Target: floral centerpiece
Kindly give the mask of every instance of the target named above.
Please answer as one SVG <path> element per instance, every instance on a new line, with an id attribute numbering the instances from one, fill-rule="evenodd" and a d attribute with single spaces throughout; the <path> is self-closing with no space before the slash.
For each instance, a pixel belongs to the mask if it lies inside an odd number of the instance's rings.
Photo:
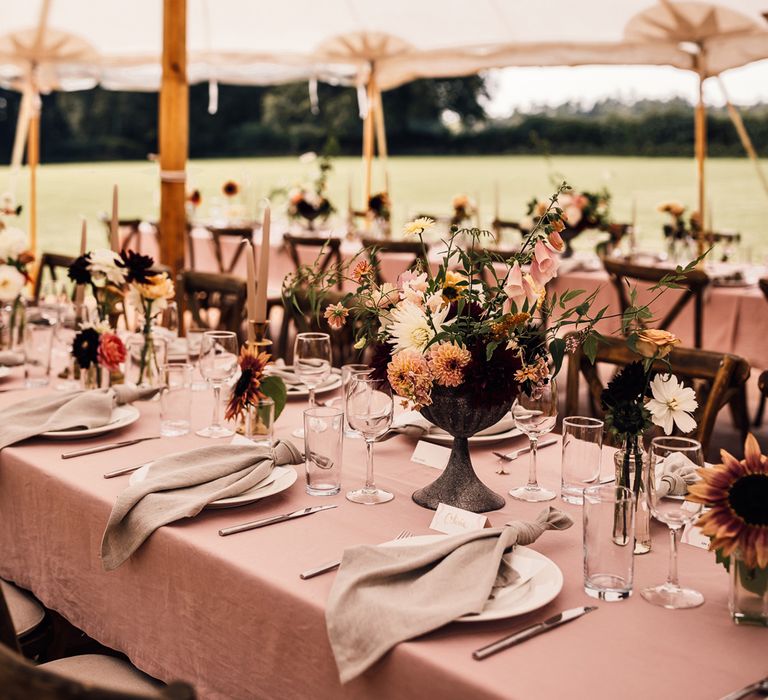
<path id="1" fill-rule="evenodd" d="M 94 324 L 87 323 L 82 325 L 81 329 L 73 339 L 72 354 L 77 366 L 81 370 L 80 374 L 85 388 L 90 389 L 102 387 L 102 370 L 106 370 L 111 373 L 119 371 L 119 365 L 126 360 L 126 350 L 122 341 L 104 321 Z"/>
<path id="2" fill-rule="evenodd" d="M 710 549 L 716 552 L 717 561 L 723 564 L 731 575 L 729 606 L 734 622 L 768 626 L 768 456 L 762 454 L 759 445 L 753 435 L 749 435 L 745 443 L 744 458 L 740 461 L 723 449 L 721 453 L 722 464 L 698 470 L 701 481 L 689 486 L 687 500 L 705 505 L 705 510 L 696 523 L 710 540 Z"/>
<path id="3" fill-rule="evenodd" d="M 90 287 L 97 306 L 99 317 L 102 321 L 106 321 L 115 328 L 117 318 L 122 311 L 123 291 L 127 275 L 125 257 L 108 249 L 102 248 L 87 252 L 75 259 L 68 269 L 68 276 L 76 284 L 81 284 Z"/>
<path id="4" fill-rule="evenodd" d="M 389 222 L 391 217 L 391 202 L 387 192 L 380 192 L 370 196 L 368 202 L 368 211 L 373 218 L 385 222 Z"/>
<path id="5" fill-rule="evenodd" d="M 27 235 L 20 229 L 9 226 L 0 220 L 0 303 L 2 307 L 2 323 L 5 331 L 2 344 L 7 347 L 13 347 L 18 340 L 18 333 L 21 323 L 23 303 L 22 295 L 25 287 L 31 280 L 28 270 L 28 266 L 34 259 L 34 255 L 28 249 Z"/>
<path id="6" fill-rule="evenodd" d="M 127 288 L 125 295 L 126 303 L 137 311 L 144 341 L 138 360 L 138 373 L 136 384 L 154 386 L 160 379 L 160 359 L 157 355 L 155 338 L 153 336 L 153 323 L 168 306 L 168 302 L 176 296 L 173 282 L 165 272 L 151 274 L 154 262 L 153 258 L 130 251 L 124 252 L 120 255 L 125 265 Z"/>
<path id="7" fill-rule="evenodd" d="M 325 155 L 318 157 L 314 152 L 303 154 L 300 158 L 300 162 L 304 164 L 317 164 L 317 173 L 311 184 L 303 184 L 295 186 L 288 191 L 288 216 L 293 220 L 305 220 L 309 229 L 313 229 L 315 220 L 325 221 L 336 210 L 326 195 L 328 177 L 332 169 L 331 157 Z"/>
<path id="8" fill-rule="evenodd" d="M 278 418 L 286 403 L 287 391 L 284 381 L 278 376 L 265 374 L 265 370 L 272 356 L 256 347 L 246 344 L 241 348 L 239 360 L 240 374 L 231 391 L 225 414 L 225 420 L 243 420 L 245 424 L 245 436 L 251 438 L 266 433 L 270 427 L 269 418 L 260 404 L 261 399 L 270 398 L 274 403 L 274 421 Z"/>
<path id="9" fill-rule="evenodd" d="M 17 204 L 15 197 L 12 192 L 4 192 L 0 197 L 0 216 L 5 217 L 19 217 L 23 208 L 21 204 Z"/>
<path id="10" fill-rule="evenodd" d="M 186 195 L 186 204 L 187 216 L 190 220 L 194 220 L 196 218 L 197 212 L 202 202 L 202 195 L 199 189 L 195 188 L 196 189 L 189 190 Z"/>
<path id="11" fill-rule="evenodd" d="M 460 226 L 469 221 L 477 214 L 477 208 L 475 202 L 464 194 L 459 194 L 453 197 L 451 206 L 453 210 L 450 222 L 452 226 Z"/>
<path id="12" fill-rule="evenodd" d="M 688 433 L 696 428 L 696 422 L 692 416 L 698 405 L 693 388 L 685 387 L 674 375 L 655 373 L 653 367 L 658 360 L 663 361 L 680 341 L 673 334 L 657 329 L 631 328 L 628 323 L 624 328 L 630 346 L 642 359 L 625 366 L 609 383 L 601 395 L 601 404 L 605 414 L 605 423 L 610 434 L 616 438 L 621 446 L 614 455 L 617 485 L 626 487 L 634 493 L 636 500 L 635 553 L 642 554 L 651 550 L 650 513 L 640 494 L 645 488 L 645 456 L 641 436 L 653 425 L 660 426 L 668 436 L 675 427 L 681 432 Z"/>
<path id="13" fill-rule="evenodd" d="M 687 206 L 677 202 L 665 202 L 657 206 L 657 211 L 669 215 L 670 221 L 663 225 L 663 232 L 670 256 L 674 259 L 678 259 L 682 253 L 690 252 L 692 243 L 696 240 L 702 229 L 700 216 L 698 212 L 693 212 L 686 218 Z"/>

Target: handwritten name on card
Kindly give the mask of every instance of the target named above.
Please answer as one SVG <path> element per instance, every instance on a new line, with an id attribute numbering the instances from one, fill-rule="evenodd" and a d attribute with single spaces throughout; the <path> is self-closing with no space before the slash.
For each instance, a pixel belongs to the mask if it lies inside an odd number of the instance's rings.
<path id="1" fill-rule="evenodd" d="M 446 468 L 452 449 L 420 440 L 417 444 L 410 461 L 443 470 Z"/>
<path id="2" fill-rule="evenodd" d="M 486 515 L 478 514 L 455 507 L 440 503 L 437 509 L 430 525 L 430 529 L 447 534 L 456 534 L 469 531 L 481 530 L 486 527 L 491 526 Z"/>

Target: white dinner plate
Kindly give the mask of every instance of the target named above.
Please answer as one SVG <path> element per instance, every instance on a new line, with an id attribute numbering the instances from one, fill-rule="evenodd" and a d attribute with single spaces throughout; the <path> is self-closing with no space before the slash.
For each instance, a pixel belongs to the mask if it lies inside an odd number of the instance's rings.
<path id="1" fill-rule="evenodd" d="M 517 437 L 523 434 L 517 427 L 512 429 L 492 435 L 477 435 L 469 438 L 468 441 L 470 445 L 487 445 Z M 438 432 L 425 435 L 420 439 L 441 445 L 452 446 L 454 437 L 446 433 L 436 433 Z"/>
<path id="2" fill-rule="evenodd" d="M 297 471 L 291 466 L 276 466 L 267 478 L 247 491 L 239 495 L 221 499 L 206 505 L 205 509 L 217 509 L 237 507 L 247 505 L 262 499 L 286 490 L 294 484 L 298 476 Z M 146 464 L 131 475 L 129 481 L 131 485 L 141 482 L 146 478 L 152 466 L 151 462 Z"/>
<path id="3" fill-rule="evenodd" d="M 78 439 L 96 436 L 126 427 L 137 421 L 140 417 L 140 413 L 138 409 L 132 405 L 120 405 L 113 408 L 110 422 L 104 425 L 89 429 L 85 428 L 81 428 L 69 430 L 53 431 L 42 433 L 41 437 L 56 439 Z"/>
<path id="4" fill-rule="evenodd" d="M 339 369 L 333 369 L 331 375 L 319 386 L 315 390 L 316 394 L 326 393 L 338 389 L 342 384 L 341 376 Z M 286 381 L 287 395 L 288 398 L 308 397 L 309 391 L 305 385 L 301 384 L 288 384 Z M 278 368 L 284 371 L 292 371 L 292 366 Z"/>
<path id="5" fill-rule="evenodd" d="M 540 566 L 538 571 L 526 584 L 508 589 L 502 588 L 497 590 L 494 597 L 488 600 L 482 612 L 476 615 L 467 615 L 457 618 L 456 622 L 480 622 L 504 619 L 529 613 L 548 604 L 560 593 L 563 585 L 563 574 L 557 565 L 548 558 L 536 551 L 527 547 L 520 546 L 515 548 L 514 552 L 505 556 L 512 556 L 512 564 L 514 569 L 514 556 L 519 553 Z M 426 544 L 447 537 L 447 535 L 423 535 L 391 541 L 382 546 L 407 546 L 411 544 Z"/>

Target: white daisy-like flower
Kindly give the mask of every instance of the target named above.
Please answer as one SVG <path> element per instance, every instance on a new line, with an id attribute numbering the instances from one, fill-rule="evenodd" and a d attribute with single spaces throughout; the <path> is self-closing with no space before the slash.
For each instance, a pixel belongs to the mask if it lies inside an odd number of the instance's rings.
<path id="1" fill-rule="evenodd" d="M 0 260 L 4 261 L 17 259 L 28 247 L 27 235 L 20 229 L 13 227 L 7 227 L 0 229 Z"/>
<path id="2" fill-rule="evenodd" d="M 10 265 L 0 265 L 0 300 L 5 301 L 9 301 L 15 299 L 22 291 L 26 283 L 24 276 L 14 267 Z"/>
<path id="3" fill-rule="evenodd" d="M 428 217 L 421 217 L 406 223 L 403 228 L 403 232 L 406 237 L 413 237 L 422 234 L 435 225 L 435 221 Z"/>
<path id="4" fill-rule="evenodd" d="M 682 433 L 688 433 L 694 430 L 697 424 L 691 414 L 695 411 L 698 406 L 694 391 L 691 387 L 686 387 L 674 376 L 667 374 L 656 376 L 651 383 L 652 398 L 648 400 L 646 407 L 651 414 L 653 423 L 663 428 L 666 435 L 671 434 L 675 424 Z"/>
<path id="5" fill-rule="evenodd" d="M 423 309 L 409 302 L 402 302 L 391 312 L 391 320 L 387 328 L 390 338 L 389 342 L 394 345 L 393 354 L 405 350 L 415 350 L 422 353 L 435 335 L 440 332 L 446 324 L 445 319 L 450 307 L 446 305 L 428 316 Z"/>
<path id="6" fill-rule="evenodd" d="M 299 156 L 299 162 L 302 164 L 310 164 L 315 162 L 318 157 L 316 152 L 311 151 L 304 153 Z"/>
<path id="7" fill-rule="evenodd" d="M 98 286 L 103 286 L 107 280 L 116 285 L 121 285 L 125 282 L 126 276 L 126 269 L 122 266 L 120 256 L 111 250 L 102 248 L 91 251 L 89 269 L 94 283 Z"/>

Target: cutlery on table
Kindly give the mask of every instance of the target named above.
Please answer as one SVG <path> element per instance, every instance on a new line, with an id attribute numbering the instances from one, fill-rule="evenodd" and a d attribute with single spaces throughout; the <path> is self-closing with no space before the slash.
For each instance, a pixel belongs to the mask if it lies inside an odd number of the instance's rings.
<path id="1" fill-rule="evenodd" d="M 721 700 L 739 700 L 755 692 L 763 694 L 768 693 L 768 676 L 741 689 L 722 697 Z"/>
<path id="2" fill-rule="evenodd" d="M 338 504 L 329 504 L 320 506 L 308 507 L 289 513 L 253 521 L 239 525 L 221 529 L 219 531 L 219 536 L 226 536 L 249 530 L 263 527 L 269 525 L 302 517 L 325 510 L 336 508 Z"/>
<path id="3" fill-rule="evenodd" d="M 582 616 L 597 609 L 597 606 L 581 606 L 576 608 L 570 609 L 553 616 L 542 622 L 524 628 L 473 652 L 472 655 L 475 660 L 482 660 L 497 653 Z"/>
<path id="4" fill-rule="evenodd" d="M 128 467 L 120 468 L 103 474 L 103 478 L 108 479 L 117 477 L 129 474 L 138 470 L 146 464 L 147 464 L 149 460 L 140 464 Z"/>
<path id="5" fill-rule="evenodd" d="M 305 571 L 300 574 L 300 579 L 307 580 L 319 575 L 335 570 L 340 566 L 342 560 L 336 560 Z M 398 540 L 409 538 L 414 535 L 408 530 L 403 530 L 393 539 Z"/>
<path id="6" fill-rule="evenodd" d="M 510 462 L 515 460 L 522 455 L 527 453 L 531 450 L 531 446 L 525 446 L 505 454 L 493 450 L 493 454 L 503 461 Z M 558 443 L 559 439 L 553 438 L 552 439 L 544 440 L 537 444 L 537 449 L 538 449 Z"/>
<path id="7" fill-rule="evenodd" d="M 152 436 L 150 437 L 144 437 L 121 441 L 88 448 L 62 453 L 60 458 L 67 459 L 92 454 L 137 444 L 147 441 L 156 439 L 160 439 L 161 436 Z"/>

